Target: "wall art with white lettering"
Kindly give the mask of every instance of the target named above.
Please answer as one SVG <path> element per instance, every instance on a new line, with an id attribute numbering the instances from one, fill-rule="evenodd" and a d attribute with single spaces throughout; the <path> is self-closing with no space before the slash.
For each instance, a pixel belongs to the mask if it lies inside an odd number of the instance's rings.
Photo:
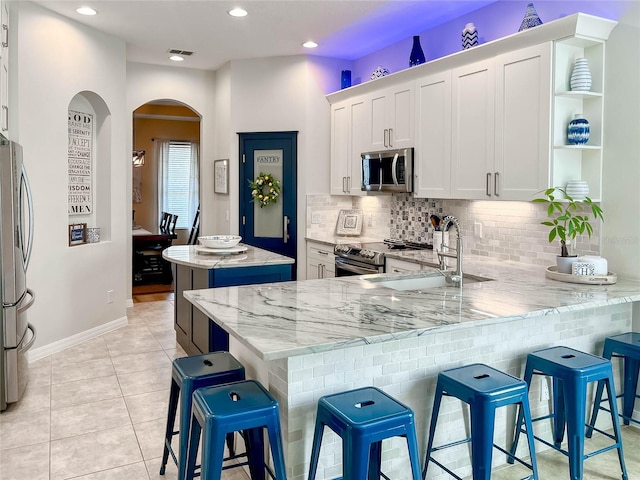
<path id="1" fill-rule="evenodd" d="M 68 110 L 68 215 L 85 215 L 93 213 L 92 175 L 93 169 L 93 115 L 78 111 Z"/>

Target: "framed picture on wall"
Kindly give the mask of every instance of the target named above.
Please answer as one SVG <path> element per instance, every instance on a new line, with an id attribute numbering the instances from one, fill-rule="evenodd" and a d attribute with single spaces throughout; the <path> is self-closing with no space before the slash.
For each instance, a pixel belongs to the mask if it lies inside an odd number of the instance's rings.
<path id="1" fill-rule="evenodd" d="M 69 224 L 69 246 L 72 246 L 86 243 L 87 235 L 87 223 L 79 223 L 77 224 Z"/>
<path id="2" fill-rule="evenodd" d="M 228 159 L 223 159 L 219 160 L 214 160 L 214 193 L 228 194 L 228 184 L 229 180 L 228 163 Z"/>

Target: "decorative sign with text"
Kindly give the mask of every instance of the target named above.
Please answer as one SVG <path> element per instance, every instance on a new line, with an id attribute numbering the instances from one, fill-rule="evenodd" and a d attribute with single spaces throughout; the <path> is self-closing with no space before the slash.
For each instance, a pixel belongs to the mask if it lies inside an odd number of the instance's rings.
<path id="1" fill-rule="evenodd" d="M 84 215 L 93 213 L 92 178 L 92 150 L 93 128 L 93 114 L 69 110 L 68 117 L 68 215 Z"/>

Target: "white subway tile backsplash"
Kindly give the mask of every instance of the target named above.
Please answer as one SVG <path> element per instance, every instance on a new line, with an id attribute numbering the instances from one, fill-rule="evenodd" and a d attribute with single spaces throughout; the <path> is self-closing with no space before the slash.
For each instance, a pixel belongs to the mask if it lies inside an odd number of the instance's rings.
<path id="1" fill-rule="evenodd" d="M 539 223 L 547 219 L 545 205 L 526 202 L 445 200 L 417 199 L 405 194 L 394 194 L 391 198 L 391 209 L 390 236 L 416 241 L 430 240 L 432 227 L 427 218 L 433 213 L 441 217 L 447 214 L 454 215 L 461 223 L 463 231 L 466 250 L 478 255 L 511 260 L 538 265 L 555 264 L 555 257 L 559 252 L 559 243 L 548 244 L 548 228 Z M 575 250 L 581 254 L 599 255 L 600 224 L 597 222 L 592 236 L 578 239 Z M 483 235 L 480 239 L 474 235 L 474 224 L 477 222 L 482 224 Z"/>

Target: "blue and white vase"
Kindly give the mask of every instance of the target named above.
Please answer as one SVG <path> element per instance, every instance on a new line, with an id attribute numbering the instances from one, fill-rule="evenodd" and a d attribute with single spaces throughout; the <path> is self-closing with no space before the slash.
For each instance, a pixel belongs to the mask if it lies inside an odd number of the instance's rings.
<path id="1" fill-rule="evenodd" d="M 583 145 L 587 143 L 589 139 L 590 133 L 590 126 L 588 121 L 584 118 L 582 114 L 575 114 L 574 118 L 569 124 L 567 130 L 567 139 L 569 144 L 576 145 Z"/>
<path id="2" fill-rule="evenodd" d="M 583 58 L 577 58 L 570 79 L 570 86 L 572 91 L 591 91 L 592 79 L 587 59 Z"/>
<path id="3" fill-rule="evenodd" d="M 413 44 L 412 49 L 410 55 L 409 63 L 410 67 L 425 63 L 425 56 L 420 44 L 420 36 L 413 36 Z"/>
<path id="4" fill-rule="evenodd" d="M 478 33 L 476 28 L 473 23 L 467 23 L 464 28 L 462 32 L 462 49 L 468 49 L 474 46 L 478 46 Z"/>
<path id="5" fill-rule="evenodd" d="M 533 3 L 528 3 L 526 10 L 525 15 L 518 31 L 520 31 L 534 27 L 542 24 L 543 23 L 539 17 Z"/>

